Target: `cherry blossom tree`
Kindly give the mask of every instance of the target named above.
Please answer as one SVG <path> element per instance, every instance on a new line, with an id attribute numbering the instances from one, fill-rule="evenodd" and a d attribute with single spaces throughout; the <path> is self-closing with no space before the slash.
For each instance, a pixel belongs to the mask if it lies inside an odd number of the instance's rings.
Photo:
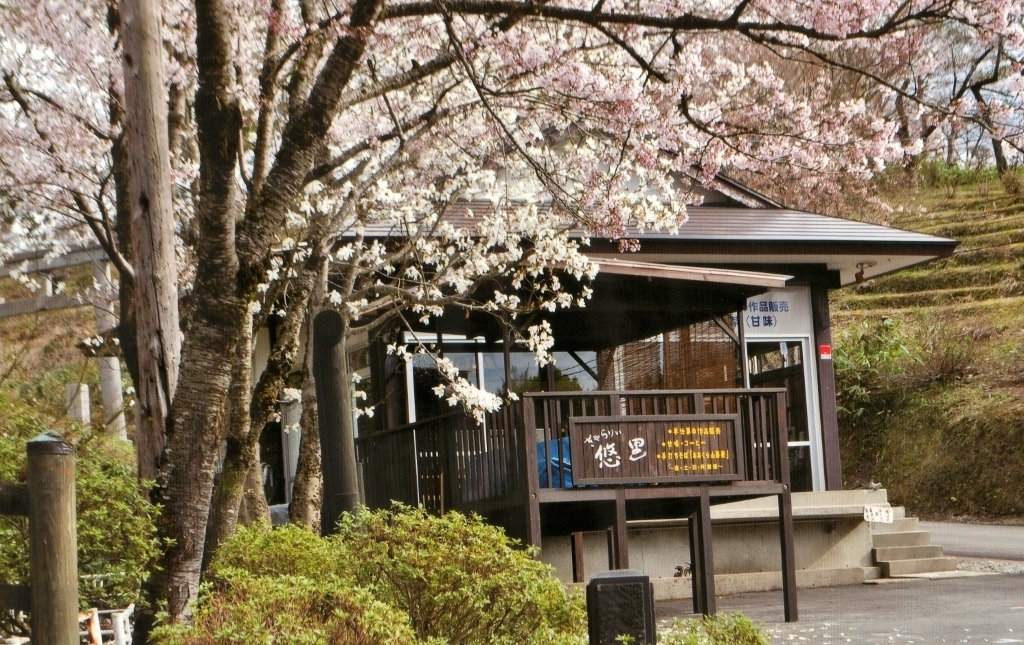
<path id="1" fill-rule="evenodd" d="M 924 32 L 953 22 L 980 41 L 1018 52 L 1024 41 L 1019 4 L 1013 0 L 707 1 L 434 0 L 421 2 L 276 0 L 165 2 L 162 20 L 167 84 L 168 137 L 181 329 L 180 372 L 170 405 L 154 495 L 163 505 L 161 532 L 173 541 L 151 581 L 153 599 L 167 600 L 170 620 L 181 620 L 197 591 L 209 526 L 212 544 L 231 529 L 243 478 L 254 459 L 255 442 L 296 359 L 303 319 L 323 306 L 341 313 L 346 336 L 367 323 L 436 317 L 453 305 L 511 320 L 523 312 L 586 304 L 586 279 L 595 272 L 570 228 L 621 240 L 623 250 L 635 248 L 629 229 L 674 230 L 685 223 L 689 181 L 707 182 L 725 168 L 765 175 L 796 168 L 824 185 L 848 173 L 866 177 L 922 145 L 861 96 L 829 100 L 851 74 L 890 104 L 901 96 L 920 105 L 925 98 L 894 86 L 879 70 L 931 44 Z M 132 176 L 126 151 L 133 128 L 126 128 L 122 36 L 126 28 L 116 1 L 8 0 L 7 21 L 0 29 L 0 151 L 0 194 L 13 196 L 4 242 L 29 233 L 52 242 L 92 233 L 121 271 L 122 339 L 127 357 L 153 345 L 152 333 L 131 323 L 145 302 L 136 296 L 139 245 L 132 243 Z M 267 369 L 254 385 L 249 370 L 251 336 L 272 315 L 285 326 Z M 449 373 L 449 383 L 437 393 L 478 412 L 501 404 Z M 520 339 L 544 360 L 552 339 L 542 323 L 522 330 Z M 227 440 L 226 477 L 213 493 L 218 451 Z M 491 207 L 469 220 L 462 200 L 486 201 Z M 1016 100 L 992 95 L 988 112 Z M 211 499 L 226 515 L 210 524 Z"/>

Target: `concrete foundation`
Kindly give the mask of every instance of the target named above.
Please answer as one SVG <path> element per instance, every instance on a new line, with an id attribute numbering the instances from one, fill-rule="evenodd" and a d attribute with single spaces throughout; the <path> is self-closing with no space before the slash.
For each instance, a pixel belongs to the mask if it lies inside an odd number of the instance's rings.
<path id="1" fill-rule="evenodd" d="M 888 506 L 886 491 L 857 490 L 793 494 L 794 535 L 798 588 L 862 583 L 866 577 L 875 577 L 871 526 L 863 520 L 864 505 Z M 712 506 L 713 546 L 717 593 L 724 594 L 781 589 L 781 568 L 776 499 L 772 497 Z M 691 595 L 690 577 L 674 578 L 677 566 L 688 567 L 690 554 L 686 519 L 628 522 L 629 566 L 651 576 L 657 600 L 687 598 Z M 554 567 L 559 578 L 568 583 L 572 581 L 570 537 L 552 536 L 543 539 L 540 560 Z M 607 541 L 605 532 L 584 533 L 584 571 L 586 580 L 609 569 Z"/>

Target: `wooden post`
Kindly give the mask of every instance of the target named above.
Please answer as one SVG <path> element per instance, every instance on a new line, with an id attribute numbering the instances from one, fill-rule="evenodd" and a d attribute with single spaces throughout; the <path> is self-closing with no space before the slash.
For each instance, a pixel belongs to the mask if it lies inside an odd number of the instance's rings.
<path id="1" fill-rule="evenodd" d="M 688 530 L 692 595 L 693 614 L 705 614 L 703 577 L 700 556 L 699 558 L 701 534 L 699 529 L 700 525 L 699 512 L 692 512 L 688 517 Z"/>
<path id="2" fill-rule="evenodd" d="M 825 358 L 822 354 L 822 347 L 827 346 L 831 349 L 832 340 L 828 298 L 828 290 L 826 284 L 816 283 L 811 286 L 811 305 L 813 321 L 815 345 L 812 350 L 817 369 L 819 392 L 826 490 L 842 490 L 842 473 L 837 415 L 837 401 L 833 362 L 830 351 Z"/>
<path id="3" fill-rule="evenodd" d="M 624 490 L 620 488 L 616 489 L 615 510 L 613 530 L 613 538 L 615 547 L 614 551 L 615 557 L 614 569 L 623 570 L 629 568 L 629 561 L 626 522 L 626 511 Z"/>
<path id="4" fill-rule="evenodd" d="M 358 502 L 358 489 L 350 385 L 344 375 L 348 375 L 344 324 L 341 315 L 333 310 L 322 310 L 314 320 L 313 374 L 316 386 L 319 432 L 321 442 L 323 495 L 321 518 L 321 534 L 335 533 L 337 522 L 342 513 L 353 510 Z"/>
<path id="5" fill-rule="evenodd" d="M 784 492 L 778 496 L 779 514 L 779 530 L 781 550 L 781 559 L 785 622 L 797 622 L 798 618 L 797 599 L 797 590 L 795 576 L 795 550 L 792 525 L 792 515 L 791 492 L 787 485 Z"/>
<path id="6" fill-rule="evenodd" d="M 72 446 L 55 433 L 47 432 L 27 442 L 29 507 L 29 556 L 32 634 L 32 642 L 36 645 L 77 645 L 79 641 L 78 628 L 77 549 L 75 491 L 75 459 Z"/>
<path id="7" fill-rule="evenodd" d="M 103 418 L 106 433 L 121 440 L 127 440 L 123 406 L 120 360 L 117 356 L 98 356 L 101 392 L 103 404 Z M 98 333 L 102 335 L 114 329 L 117 325 L 114 301 L 103 301 L 92 306 Z M 109 262 L 99 262 L 92 265 L 94 283 L 104 287 L 115 287 Z"/>
<path id="8" fill-rule="evenodd" d="M 709 490 L 707 485 L 701 485 L 700 508 L 699 513 L 695 514 L 698 520 L 697 531 L 699 535 L 698 546 L 695 559 L 700 566 L 702 605 L 700 613 L 711 615 L 716 613 L 716 606 L 711 522 Z M 699 575 L 694 567 L 694 576 Z"/>
<path id="9" fill-rule="evenodd" d="M 573 582 L 577 583 L 586 582 L 584 556 L 584 533 L 577 531 L 570 534 L 573 577 Z"/>

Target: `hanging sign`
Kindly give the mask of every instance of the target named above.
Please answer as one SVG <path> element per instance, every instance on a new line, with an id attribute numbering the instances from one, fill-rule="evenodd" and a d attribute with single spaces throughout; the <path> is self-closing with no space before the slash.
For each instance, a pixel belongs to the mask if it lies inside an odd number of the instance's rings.
<path id="1" fill-rule="evenodd" d="M 813 335 L 813 324 L 809 287 L 791 287 L 780 289 L 775 289 L 748 299 L 743 314 L 745 337 L 752 338 L 785 335 Z"/>

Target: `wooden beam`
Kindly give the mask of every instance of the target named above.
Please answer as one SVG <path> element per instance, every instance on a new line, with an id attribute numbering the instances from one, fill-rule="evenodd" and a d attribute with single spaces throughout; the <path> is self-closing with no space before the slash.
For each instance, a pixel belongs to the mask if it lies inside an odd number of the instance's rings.
<path id="1" fill-rule="evenodd" d="M 47 272 L 61 269 L 89 264 L 107 262 L 107 255 L 99 245 L 77 249 L 55 257 L 47 257 L 48 250 L 31 251 L 17 254 L 0 266 L 0 278 L 10 277 L 12 270 L 21 273 L 30 273 Z"/>
<path id="2" fill-rule="evenodd" d="M 741 345 L 740 337 L 736 331 L 726 324 L 726 319 L 722 316 L 716 316 L 712 319 L 721 329 L 725 333 L 738 345 Z M 742 314 L 738 318 L 742 326 Z"/>
<path id="3" fill-rule="evenodd" d="M 75 490 L 75 456 L 72 446 L 55 433 L 47 432 L 27 442 L 29 507 L 29 564 L 31 604 L 33 611 L 31 616 L 32 642 L 37 645 L 72 645 L 78 643 L 78 580 Z"/>
<path id="4" fill-rule="evenodd" d="M 626 260 L 615 258 L 592 258 L 599 266 L 600 272 L 606 273 L 699 282 L 719 283 L 754 286 L 769 288 L 783 288 L 793 276 L 770 273 L 701 267 L 695 267 Z"/>
<path id="5" fill-rule="evenodd" d="M 9 318 L 44 311 L 58 310 L 85 306 L 90 303 L 75 296 L 61 294 L 54 296 L 42 295 L 38 297 L 21 299 L 7 302 L 0 304 L 0 319 Z"/>
<path id="6" fill-rule="evenodd" d="M 689 515 L 687 524 L 690 555 L 690 563 L 692 594 L 692 603 L 693 613 L 698 615 L 705 614 L 704 601 L 704 593 L 702 569 L 702 564 L 699 555 L 701 549 L 700 545 L 701 535 L 699 530 L 700 522 L 699 510 Z"/>

